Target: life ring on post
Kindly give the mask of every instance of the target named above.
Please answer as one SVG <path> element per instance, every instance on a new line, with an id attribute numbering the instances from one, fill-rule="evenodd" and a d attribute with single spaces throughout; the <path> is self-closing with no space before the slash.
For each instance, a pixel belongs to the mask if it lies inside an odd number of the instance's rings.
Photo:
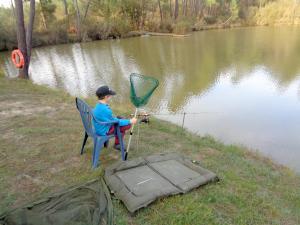
<path id="1" fill-rule="evenodd" d="M 11 56 L 12 61 L 14 65 L 18 68 L 23 68 L 24 64 L 25 64 L 24 59 L 24 57 L 22 53 L 19 49 L 15 49 L 17 50 L 13 50 Z"/>

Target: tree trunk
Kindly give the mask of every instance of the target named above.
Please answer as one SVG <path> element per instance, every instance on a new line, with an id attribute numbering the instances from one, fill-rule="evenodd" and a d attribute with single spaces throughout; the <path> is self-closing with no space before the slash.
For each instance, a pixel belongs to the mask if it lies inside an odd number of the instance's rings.
<path id="1" fill-rule="evenodd" d="M 175 0 L 175 4 L 174 13 L 174 19 L 176 20 L 178 17 L 178 11 L 179 9 L 178 0 Z"/>
<path id="2" fill-rule="evenodd" d="M 45 28 L 46 31 L 47 29 L 47 24 L 45 15 L 45 11 L 44 8 L 45 8 L 44 4 L 44 0 L 40 0 L 41 14 L 41 16 L 44 28 Z"/>
<path id="3" fill-rule="evenodd" d="M 13 0 L 11 0 L 11 6 L 14 17 L 16 17 L 14 5 L 13 4 Z"/>
<path id="4" fill-rule="evenodd" d="M 198 17 L 199 15 L 200 14 L 201 14 L 200 10 L 200 6 L 201 2 L 199 1 L 197 1 L 195 7 L 195 16 Z"/>
<path id="5" fill-rule="evenodd" d="M 68 17 L 68 7 L 67 0 L 63 0 L 64 6 L 64 8 L 65 16 Z"/>
<path id="6" fill-rule="evenodd" d="M 35 0 L 30 0 L 30 12 L 28 25 L 26 33 L 26 37 L 27 51 L 28 62 L 27 65 L 28 68 L 26 69 L 28 70 L 30 62 L 31 55 L 32 43 L 32 37 L 34 21 L 35 13 Z"/>
<path id="7" fill-rule="evenodd" d="M 78 1 L 77 0 L 73 0 L 74 6 L 75 6 L 76 14 L 77 15 L 76 18 L 76 28 L 77 36 L 78 40 L 81 40 L 81 30 L 80 28 L 81 24 L 80 13 L 78 5 Z"/>
<path id="8" fill-rule="evenodd" d="M 184 13 L 185 18 L 187 16 L 188 6 L 188 0 L 185 0 L 185 4 L 184 9 L 185 7 Z"/>
<path id="9" fill-rule="evenodd" d="M 173 13 L 172 4 L 172 0 L 169 0 L 170 16 L 172 18 L 173 17 Z"/>
<path id="10" fill-rule="evenodd" d="M 28 67 L 26 66 L 28 62 L 27 52 L 26 41 L 26 37 L 24 21 L 23 5 L 23 1 L 21 0 L 15 0 L 16 19 L 17 21 L 17 34 L 18 44 L 18 48 L 22 53 L 24 57 L 25 65 L 22 69 L 19 70 L 19 78 L 23 78 L 27 79 L 29 78 L 28 71 Z"/>
<path id="11" fill-rule="evenodd" d="M 16 19 L 17 29 L 18 49 L 22 52 L 24 59 L 24 64 L 23 68 L 19 69 L 19 78 L 23 78 L 28 79 L 29 77 L 28 71 L 29 67 L 31 53 L 32 41 L 32 34 L 34 21 L 35 11 L 35 0 L 30 0 L 30 8 L 29 23 L 27 29 L 27 31 L 25 31 L 24 15 L 23 8 L 23 0 L 15 0 L 15 9 Z"/>
<path id="12" fill-rule="evenodd" d="M 83 20 L 85 20 L 86 16 L 87 16 L 88 10 L 90 6 L 91 0 L 88 0 L 88 1 L 85 11 Z"/>
<path id="13" fill-rule="evenodd" d="M 191 16 L 195 16 L 197 2 L 199 2 L 195 0 L 191 0 L 190 7 L 191 14 L 190 12 L 190 14 Z"/>
<path id="14" fill-rule="evenodd" d="M 161 25 L 163 22 L 163 18 L 162 11 L 161 7 L 160 0 L 158 0 L 158 3 L 160 15 L 160 21 Z"/>
<path id="15" fill-rule="evenodd" d="M 186 3 L 185 5 L 186 0 L 182 0 L 182 4 L 181 2 L 182 6 L 182 11 L 181 12 L 183 17 L 185 14 L 185 9 Z"/>
<path id="16" fill-rule="evenodd" d="M 69 18 L 68 7 L 67 0 L 63 0 L 64 6 L 64 10 L 66 21 L 66 28 L 68 31 L 69 27 Z"/>
<path id="17" fill-rule="evenodd" d="M 139 24 L 138 28 L 141 30 L 145 29 L 144 28 L 146 18 L 145 5 L 145 0 L 141 0 L 141 18 L 139 20 Z"/>

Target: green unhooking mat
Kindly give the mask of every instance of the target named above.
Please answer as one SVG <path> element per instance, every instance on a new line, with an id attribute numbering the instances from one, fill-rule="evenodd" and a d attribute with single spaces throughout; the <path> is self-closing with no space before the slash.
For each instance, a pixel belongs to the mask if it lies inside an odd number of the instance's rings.
<path id="1" fill-rule="evenodd" d="M 0 216 L 0 225 L 107 225 L 113 225 L 113 208 L 109 192 L 102 178 L 99 180 L 95 180 L 80 186 L 74 187 L 65 191 L 55 194 L 49 197 L 17 209 Z"/>
<path id="2" fill-rule="evenodd" d="M 132 213 L 139 209 L 147 206 L 158 198 L 182 193 L 183 194 L 193 189 L 210 182 L 219 180 L 216 174 L 202 167 L 196 162 L 191 160 L 184 156 L 174 153 L 173 153 L 151 155 L 143 158 L 138 158 L 126 161 L 118 162 L 105 169 L 105 180 L 111 191 L 119 199 L 124 203 L 128 210 Z"/>

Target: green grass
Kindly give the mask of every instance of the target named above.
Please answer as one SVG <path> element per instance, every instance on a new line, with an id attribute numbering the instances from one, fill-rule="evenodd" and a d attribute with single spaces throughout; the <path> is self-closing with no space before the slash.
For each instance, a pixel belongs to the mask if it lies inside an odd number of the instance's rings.
<path id="1" fill-rule="evenodd" d="M 179 152 L 201 162 L 203 166 L 218 174 L 221 182 L 207 185 L 186 194 L 160 199 L 145 209 L 140 210 L 135 216 L 131 216 L 120 202 L 114 198 L 115 220 L 116 224 L 242 224 L 300 224 L 300 177 L 289 169 L 275 164 L 270 160 L 239 146 L 225 145 L 209 137 L 201 137 L 182 131 L 179 127 L 152 117 L 150 125 L 141 125 L 140 147 L 137 151 L 134 138 L 130 158 L 161 152 Z M 81 121 L 74 104 L 74 98 L 63 92 L 32 84 L 30 81 L 9 79 L 0 76 L 0 140 L 1 144 L 0 157 L 0 213 L 4 211 L 69 186 L 81 183 L 100 176 L 106 166 L 121 159 L 119 154 L 110 148 L 104 150 L 101 156 L 101 167 L 96 170 L 91 170 L 91 155 L 92 143 L 88 143 L 86 155 L 79 155 L 83 132 Z M 94 104 L 96 99 L 89 98 L 88 103 Z"/>

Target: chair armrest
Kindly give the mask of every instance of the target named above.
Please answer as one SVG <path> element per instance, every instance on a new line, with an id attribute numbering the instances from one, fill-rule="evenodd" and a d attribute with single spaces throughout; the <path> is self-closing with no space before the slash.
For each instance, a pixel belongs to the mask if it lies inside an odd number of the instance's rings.
<path id="1" fill-rule="evenodd" d="M 103 122 L 100 121 L 95 118 L 93 113 L 90 114 L 92 114 L 92 118 L 99 124 L 105 125 L 114 124 L 119 124 L 119 121 L 117 120 L 115 120 Z"/>

